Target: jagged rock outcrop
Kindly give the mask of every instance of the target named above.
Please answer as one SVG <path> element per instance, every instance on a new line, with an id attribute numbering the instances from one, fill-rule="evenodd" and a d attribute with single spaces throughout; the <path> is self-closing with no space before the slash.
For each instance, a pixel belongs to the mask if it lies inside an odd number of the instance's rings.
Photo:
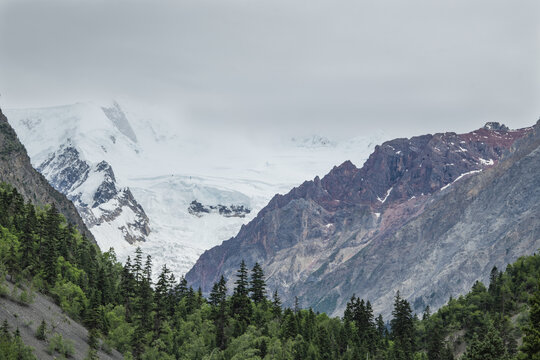
<path id="1" fill-rule="evenodd" d="M 54 204 L 62 214 L 66 217 L 67 221 L 77 226 L 80 232 L 84 234 L 89 238 L 94 240 L 93 236 L 86 226 L 75 207 L 67 197 L 60 192 L 54 189 L 41 174 L 32 167 L 30 160 L 24 147 L 19 140 L 15 132 L 0 109 L 0 181 L 6 182 L 11 184 L 21 193 L 26 200 L 38 205 L 43 206 L 49 204 Z"/>
<path id="2" fill-rule="evenodd" d="M 214 205 L 205 205 L 201 203 L 194 199 L 190 204 L 188 208 L 188 212 L 194 216 L 201 217 L 205 214 L 216 213 L 224 217 L 236 217 L 243 218 L 252 211 L 244 205 L 224 205 L 220 204 Z"/>
<path id="3" fill-rule="evenodd" d="M 291 306 L 295 295 L 299 297 L 301 305 L 336 314 L 341 314 L 347 301 L 353 293 L 372 302 L 376 311 L 388 316 L 396 290 L 400 290 L 419 313 L 426 304 L 436 308 L 444 303 L 450 295 L 456 295 L 469 289 L 473 282 L 487 274 L 493 265 L 502 267 L 520 255 L 535 251 L 540 245 L 540 225 L 534 219 L 539 217 L 540 185 L 536 174 L 539 167 L 540 151 L 534 147 L 540 126 L 512 131 L 501 125 L 488 125 L 468 134 L 447 133 L 392 140 L 378 146 L 360 170 L 349 161 L 335 168 L 323 178 L 305 182 L 285 195 L 276 195 L 254 220 L 242 228 L 237 236 L 204 253 L 185 278 L 207 292 L 222 273 L 232 281 L 238 265 L 243 258 L 250 267 L 256 261 L 263 264 L 270 290 L 278 289 L 286 303 Z M 515 155 L 527 147 L 532 148 L 521 157 Z"/>
<path id="4" fill-rule="evenodd" d="M 104 160 L 94 165 L 82 159 L 80 153 L 69 141 L 63 145 L 57 151 L 53 153 L 38 167 L 38 171 L 46 177 L 54 188 L 63 193 L 74 203 L 85 223 L 90 229 L 106 224 L 113 226 L 120 230 L 125 240 L 131 243 L 145 240 L 150 233 L 149 220 L 141 205 L 135 199 L 129 188 L 125 187 L 118 187 L 114 172 L 109 163 Z"/>

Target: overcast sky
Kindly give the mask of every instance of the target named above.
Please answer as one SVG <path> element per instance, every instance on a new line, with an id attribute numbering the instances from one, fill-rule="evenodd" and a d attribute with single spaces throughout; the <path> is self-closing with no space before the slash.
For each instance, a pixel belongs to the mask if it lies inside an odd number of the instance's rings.
<path id="1" fill-rule="evenodd" d="M 479 127 L 486 121 L 501 121 L 514 128 L 533 124 L 540 114 L 540 0 L 457 0 L 445 1 L 423 0 L 263 0 L 125 1 L 52 1 L 0 0 L 0 104 L 5 107 L 33 107 L 99 99 L 126 98 L 177 110 L 182 121 L 209 129 L 229 128 L 244 134 L 265 132 L 271 134 L 324 134 L 335 139 L 373 132 L 378 128 L 394 137 L 446 130 L 465 131 Z"/>

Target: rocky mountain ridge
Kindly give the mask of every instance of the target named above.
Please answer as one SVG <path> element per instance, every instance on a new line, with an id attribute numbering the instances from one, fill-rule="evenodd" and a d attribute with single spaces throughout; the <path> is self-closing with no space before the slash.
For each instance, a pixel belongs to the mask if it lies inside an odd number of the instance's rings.
<path id="1" fill-rule="evenodd" d="M 51 185 L 66 196 L 74 203 L 85 223 L 90 229 L 105 225 L 115 227 L 122 232 L 124 239 L 131 244 L 144 241 L 150 233 L 149 219 L 141 205 L 136 200 L 128 187 L 119 187 L 111 165 L 105 159 L 96 164 L 92 164 L 82 158 L 80 152 L 69 141 L 62 145 L 57 151 L 51 154 L 43 163 L 38 166 L 37 170 L 46 177 Z"/>
<path id="2" fill-rule="evenodd" d="M 371 300 L 376 311 L 388 315 L 395 291 L 399 289 L 414 305 L 417 312 L 427 304 L 435 308 L 443 304 L 449 296 L 466 290 L 490 264 L 504 265 L 540 245 L 538 236 L 526 236 L 523 242 L 514 237 L 506 257 L 487 252 L 488 259 L 480 265 L 472 263 L 479 260 L 465 250 L 469 245 L 455 231 L 466 222 L 460 215 L 476 203 L 464 196 L 461 203 L 450 202 L 442 195 L 455 192 L 465 192 L 471 178 L 481 177 L 491 168 L 499 168 L 499 161 L 516 149 L 512 147 L 517 140 L 538 132 L 538 126 L 517 130 L 507 130 L 501 124 L 487 124 L 484 128 L 465 134 L 446 133 L 391 140 L 377 147 L 361 169 L 348 162 L 334 168 L 324 177 L 305 182 L 285 195 L 276 195 L 255 219 L 241 229 L 237 236 L 204 253 L 186 277 L 206 292 L 222 273 L 231 280 L 242 258 L 251 266 L 257 261 L 263 265 L 270 289 L 280 289 L 287 304 L 292 304 L 294 294 L 299 295 L 301 305 L 336 314 L 341 313 L 348 298 L 353 294 Z M 445 260 L 439 239 L 443 239 L 464 258 L 453 261 Z M 478 244 L 491 244 L 506 235 L 501 234 L 487 241 L 483 233 L 470 230 Z M 428 284 L 434 281 L 435 271 L 443 271 L 437 280 L 441 288 L 428 294 Z M 487 208 L 501 209 L 496 200 L 486 195 Z M 416 275 L 423 270 L 416 263 L 423 263 L 429 277 Z M 471 274 L 464 273 L 458 266 L 472 266 Z M 527 176 L 519 181 L 536 181 Z M 475 214 L 480 222 L 483 214 Z M 507 218 L 502 211 L 500 218 Z"/>

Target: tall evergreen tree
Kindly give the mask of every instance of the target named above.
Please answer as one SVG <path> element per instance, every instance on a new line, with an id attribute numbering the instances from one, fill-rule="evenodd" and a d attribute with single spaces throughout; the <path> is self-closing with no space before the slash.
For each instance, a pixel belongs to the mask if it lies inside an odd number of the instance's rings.
<path id="1" fill-rule="evenodd" d="M 137 247 L 135 252 L 135 256 L 132 268 L 132 270 L 136 283 L 139 284 L 142 282 L 143 276 L 142 252 L 142 250 L 140 247 Z"/>
<path id="2" fill-rule="evenodd" d="M 61 218 L 59 213 L 54 204 L 52 204 L 49 208 L 46 215 L 44 224 L 45 234 L 43 245 L 43 249 L 41 257 L 44 269 L 44 278 L 50 286 L 53 286 L 56 280 L 56 262 L 58 255 L 57 243 L 60 230 Z"/>
<path id="3" fill-rule="evenodd" d="M 219 282 L 215 283 L 214 284 L 211 292 L 209 298 L 209 303 L 214 307 L 220 307 L 226 300 L 227 290 L 226 285 L 226 281 L 223 275 L 220 278 Z"/>
<path id="4" fill-rule="evenodd" d="M 248 295 L 248 280 L 247 267 L 243 259 L 237 272 L 237 278 L 235 282 L 236 286 L 231 300 L 231 310 L 239 322 L 239 327 L 236 332 L 239 336 L 245 330 L 251 316 L 251 302 Z"/>
<path id="5" fill-rule="evenodd" d="M 30 265 L 35 255 L 34 240 L 34 235 L 33 233 L 37 223 L 37 219 L 34 207 L 32 204 L 26 206 L 26 215 L 23 227 L 23 231 L 20 240 L 21 264 L 21 268 L 24 269 Z"/>
<path id="6" fill-rule="evenodd" d="M 170 312 L 170 307 L 172 306 L 170 296 L 171 298 L 171 285 L 169 281 L 170 276 L 170 272 L 166 265 L 163 265 L 162 270 L 159 276 L 155 289 L 154 295 L 156 307 L 155 326 L 155 330 L 157 331 L 160 329 L 161 323 L 166 317 Z"/>
<path id="7" fill-rule="evenodd" d="M 428 345 L 427 352 L 428 360 L 445 360 L 445 349 L 442 335 L 440 326 L 438 324 L 432 328 L 429 332 Z"/>
<path id="8" fill-rule="evenodd" d="M 237 279 L 235 282 L 236 288 L 235 286 L 234 292 L 235 294 L 243 296 L 248 296 L 248 273 L 246 265 L 244 261 L 245 260 L 242 260 L 240 266 L 240 267 L 237 272 Z"/>
<path id="9" fill-rule="evenodd" d="M 392 336 L 395 342 L 394 351 L 394 356 L 396 360 L 409 360 L 413 359 L 414 351 L 414 334 L 415 336 L 412 310 L 411 310 L 410 305 L 405 299 L 401 298 L 399 291 L 398 291 L 395 298 L 394 307 L 392 312 L 393 318 L 391 321 Z"/>
<path id="10" fill-rule="evenodd" d="M 530 301 L 530 307 L 529 324 L 524 328 L 525 335 L 521 349 L 520 359 L 535 360 L 540 360 L 540 282 L 539 282 L 536 290 Z"/>
<path id="11" fill-rule="evenodd" d="M 143 276 L 146 281 L 150 284 L 152 284 L 152 259 L 150 255 L 147 255 L 143 271 Z"/>
<path id="12" fill-rule="evenodd" d="M 476 333 L 474 334 L 473 338 L 468 347 L 466 352 L 462 358 L 462 360 L 505 360 L 509 359 L 504 344 L 500 335 L 491 322 L 489 322 L 487 333 L 483 335 L 483 338 L 478 337 Z"/>
<path id="13" fill-rule="evenodd" d="M 266 299 L 266 284 L 264 278 L 264 273 L 261 266 L 256 262 L 252 270 L 251 275 L 251 285 L 250 289 L 251 295 L 251 299 L 257 304 L 263 303 Z"/>
<path id="14" fill-rule="evenodd" d="M 133 311 L 133 299 L 135 295 L 136 287 L 136 281 L 132 272 L 131 258 L 128 256 L 124 266 L 121 274 L 120 285 L 121 296 L 122 296 L 126 319 L 130 322 Z"/>
<path id="15" fill-rule="evenodd" d="M 272 311 L 275 317 L 280 317 L 281 315 L 282 309 L 281 307 L 282 303 L 278 293 L 276 289 L 273 294 L 272 301 Z"/>
<path id="16" fill-rule="evenodd" d="M 227 322 L 227 315 L 226 311 L 227 307 L 227 303 L 226 299 L 227 295 L 226 281 L 222 274 L 220 278 L 219 282 L 215 283 L 212 290 L 210 294 L 209 301 L 212 307 L 212 314 L 214 322 L 216 329 L 216 346 L 221 349 L 225 349 L 227 343 L 227 339 L 225 335 L 225 329 Z"/>

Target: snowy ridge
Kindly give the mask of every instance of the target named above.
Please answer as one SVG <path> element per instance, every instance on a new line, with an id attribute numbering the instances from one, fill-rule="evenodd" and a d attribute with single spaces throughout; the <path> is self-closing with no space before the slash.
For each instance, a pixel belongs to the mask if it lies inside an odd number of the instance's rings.
<path id="1" fill-rule="evenodd" d="M 389 188 L 391 189 L 388 189 L 383 199 L 382 199 L 379 197 L 377 197 L 378 201 L 382 203 L 385 203 L 388 198 L 390 194 L 393 189 L 393 187 Z"/>
<path id="2" fill-rule="evenodd" d="M 88 163 L 69 140 L 64 144 L 37 168 L 57 190 L 65 194 L 75 205 L 85 223 L 91 230 L 104 224 L 114 224 L 116 231 L 121 233 L 124 240 L 130 243 L 144 240 L 149 233 L 148 218 L 142 208 L 136 201 L 128 187 L 121 188 L 117 186 L 115 175 L 110 165 L 105 161 L 96 164 Z M 96 238 L 98 244 L 104 240 Z"/>
<path id="3" fill-rule="evenodd" d="M 478 169 L 480 170 L 475 170 L 468 172 L 462 174 L 457 177 L 453 182 L 446 185 L 441 188 L 441 192 L 442 191 L 444 190 L 450 186 L 454 183 L 458 181 L 462 178 L 468 175 L 481 172 L 484 170 L 482 169 Z"/>

